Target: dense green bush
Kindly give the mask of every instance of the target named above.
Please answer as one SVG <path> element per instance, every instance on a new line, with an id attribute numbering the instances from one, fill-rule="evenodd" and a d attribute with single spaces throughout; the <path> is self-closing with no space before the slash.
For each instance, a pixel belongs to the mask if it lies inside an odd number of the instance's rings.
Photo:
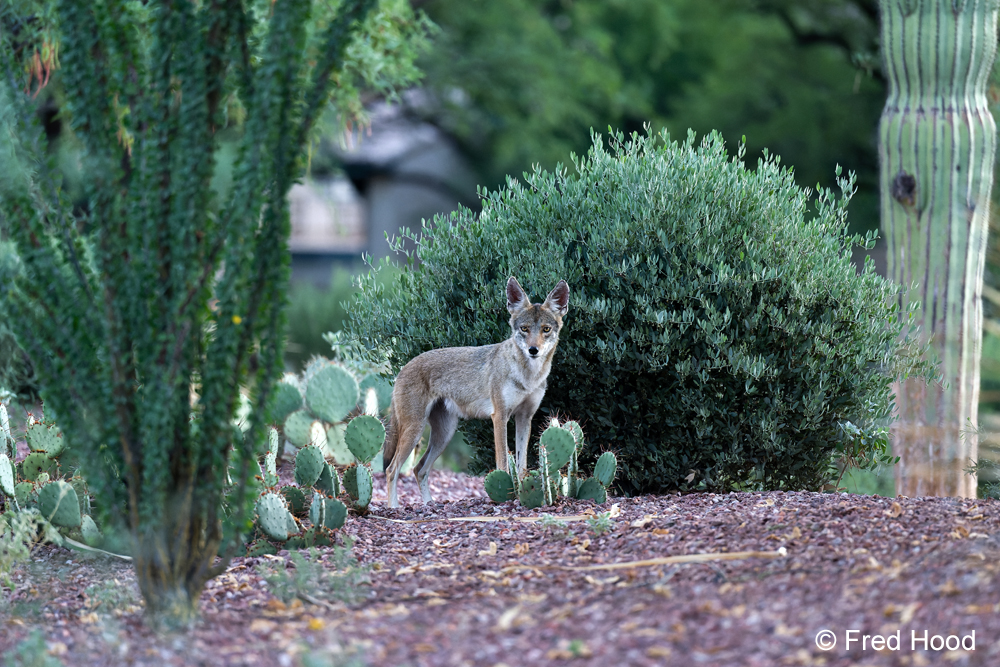
<path id="1" fill-rule="evenodd" d="M 621 462 L 620 489 L 629 493 L 687 489 L 771 488 L 816 489 L 837 476 L 834 462 L 868 465 L 884 454 L 893 378 L 925 368 L 911 339 L 901 338 L 907 318 L 897 307 L 899 288 L 877 275 L 870 263 L 859 273 L 849 261 L 852 245 L 874 241 L 847 235 L 845 216 L 853 180 L 841 179 L 843 198 L 823 189 L 814 203 L 777 159 L 765 155 L 752 172 L 738 159 L 728 158 L 719 135 L 677 143 L 666 135 L 614 137 L 606 149 L 598 136 L 587 158 L 574 158 L 575 173 L 537 171 L 497 192 L 484 193 L 481 214 L 463 210 L 424 225 L 421 236 L 410 232 L 419 262 L 409 262 L 394 295 L 374 288 L 375 271 L 363 283 L 361 300 L 351 307 L 351 328 L 362 340 L 389 344 L 396 369 L 416 354 L 435 347 L 495 343 L 509 336 L 503 293 L 506 277 L 514 274 L 537 302 L 562 277 L 571 285 L 570 306 L 542 409 L 579 420 L 588 435 L 590 462 L 603 448 L 616 451 Z M 480 470 L 491 466 L 493 454 L 487 422 L 469 424 Z"/>

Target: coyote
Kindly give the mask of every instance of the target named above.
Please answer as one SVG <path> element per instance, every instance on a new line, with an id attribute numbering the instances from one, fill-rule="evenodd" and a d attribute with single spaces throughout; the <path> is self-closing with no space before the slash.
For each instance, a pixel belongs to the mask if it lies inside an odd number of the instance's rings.
<path id="1" fill-rule="evenodd" d="M 389 507 L 398 507 L 396 484 L 401 466 L 417 445 L 427 422 L 431 428 L 430 442 L 415 471 L 423 501 L 431 502 L 428 478 L 433 463 L 453 436 L 460 418 L 492 419 L 497 469 L 507 470 L 507 423 L 511 416 L 515 417 L 517 473 L 523 474 L 526 468 L 526 453 L 531 421 L 543 397 L 563 318 L 568 311 L 569 289 L 567 283 L 561 279 L 541 304 L 532 304 L 515 278 L 510 276 L 506 287 L 507 307 L 510 314 L 511 337 L 501 343 L 475 347 L 459 347 L 435 349 L 416 356 L 402 368 L 396 379 L 391 402 L 390 423 L 384 449 L 384 457 Z"/>

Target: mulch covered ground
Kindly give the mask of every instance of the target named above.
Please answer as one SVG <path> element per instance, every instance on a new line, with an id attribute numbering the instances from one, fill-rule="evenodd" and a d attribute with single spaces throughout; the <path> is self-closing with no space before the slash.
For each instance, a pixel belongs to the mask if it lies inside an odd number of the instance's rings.
<path id="1" fill-rule="evenodd" d="M 496 506 L 483 498 L 481 480 L 435 470 L 431 483 L 440 504 L 422 506 L 412 477 L 402 482 L 403 509 L 388 510 L 377 497 L 369 517 L 351 517 L 342 532 L 355 538 L 354 556 L 369 569 L 371 584 L 361 601 L 341 603 L 319 584 L 288 604 L 276 600 L 258 573 L 259 566 L 290 568 L 289 555 L 235 559 L 228 573 L 210 583 L 202 600 L 202 621 L 188 635 L 156 635 L 145 627 L 129 564 L 50 547 L 38 548 L 32 565 L 18 573 L 17 592 L 0 607 L 0 652 L 12 650 L 35 627 L 43 628 L 46 651 L 66 665 L 476 665 L 517 667 L 521 665 L 1000 665 L 1000 506 L 997 502 L 931 498 L 916 499 L 784 492 L 612 498 L 603 506 L 568 500 L 547 511 L 570 521 L 517 521 L 542 516 L 542 510 L 526 511 L 514 502 Z M 690 554 L 729 554 L 758 552 L 739 559 L 696 562 L 655 561 Z M 591 515 L 610 511 L 605 533 Z M 324 548 L 321 561 L 332 570 L 333 553 Z"/>

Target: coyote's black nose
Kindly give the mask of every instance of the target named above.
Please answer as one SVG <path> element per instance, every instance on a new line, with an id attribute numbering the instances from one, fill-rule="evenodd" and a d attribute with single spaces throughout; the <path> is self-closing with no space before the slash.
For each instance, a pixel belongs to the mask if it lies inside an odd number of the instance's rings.
<path id="1" fill-rule="evenodd" d="M 531 356 L 536 356 L 538 352 L 538 348 L 534 347 L 530 347 L 529 346 L 528 351 Z"/>

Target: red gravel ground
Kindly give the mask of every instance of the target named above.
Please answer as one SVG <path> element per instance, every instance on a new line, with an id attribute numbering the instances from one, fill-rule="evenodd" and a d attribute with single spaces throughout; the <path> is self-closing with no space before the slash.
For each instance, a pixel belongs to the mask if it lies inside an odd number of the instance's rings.
<path id="1" fill-rule="evenodd" d="M 601 506 L 571 500 L 547 509 L 551 515 L 573 518 L 562 526 L 513 519 L 541 517 L 541 510 L 526 511 L 514 502 L 496 506 L 484 498 L 480 479 L 435 470 L 431 485 L 440 504 L 388 510 L 378 497 L 367 517 L 350 517 L 342 533 L 355 538 L 354 555 L 370 572 L 371 584 L 361 600 L 345 604 L 327 596 L 321 584 L 286 605 L 271 595 L 256 569 L 263 565 L 290 567 L 289 555 L 235 559 L 228 573 L 210 583 L 202 598 L 202 621 L 187 635 L 157 634 L 146 628 L 129 564 L 52 547 L 38 547 L 31 566 L 18 571 L 13 594 L 5 590 L 0 610 L 0 653 L 10 650 L 34 628 L 42 628 L 49 656 L 68 666 L 125 665 L 355 665 L 684 665 L 864 665 L 875 666 L 1000 665 L 1000 505 L 995 501 L 774 492 L 613 498 Z M 759 552 L 741 559 L 644 564 L 639 561 L 691 554 L 727 554 Z M 584 517 L 611 511 L 610 530 L 598 535 Z M 412 477 L 402 481 L 402 502 L 416 503 L 419 497 Z M 817 647 L 817 634 L 826 629 L 837 642 L 829 651 Z M 320 560 L 332 572 L 332 550 L 323 549 Z"/>

